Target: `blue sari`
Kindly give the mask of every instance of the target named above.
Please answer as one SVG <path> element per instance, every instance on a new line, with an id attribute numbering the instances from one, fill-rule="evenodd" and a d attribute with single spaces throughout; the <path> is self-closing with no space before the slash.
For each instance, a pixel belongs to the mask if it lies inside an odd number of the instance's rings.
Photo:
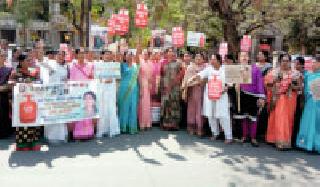
<path id="1" fill-rule="evenodd" d="M 139 69 L 139 65 L 133 63 L 131 67 L 126 63 L 122 63 L 121 66 L 121 78 L 118 97 L 117 99 L 118 101 L 118 108 L 120 127 L 121 132 L 124 133 L 134 134 L 138 132 L 137 114 L 139 95 L 138 77 Z"/>
<path id="2" fill-rule="evenodd" d="M 299 147 L 305 149 L 309 151 L 313 151 L 314 150 L 320 153 L 320 102 L 319 100 L 315 100 L 310 89 L 311 83 L 317 79 L 320 79 L 320 72 L 312 73 L 308 73 L 308 71 L 305 75 L 305 98 L 306 102 L 300 124 L 300 130 L 297 137 L 297 147 Z"/>

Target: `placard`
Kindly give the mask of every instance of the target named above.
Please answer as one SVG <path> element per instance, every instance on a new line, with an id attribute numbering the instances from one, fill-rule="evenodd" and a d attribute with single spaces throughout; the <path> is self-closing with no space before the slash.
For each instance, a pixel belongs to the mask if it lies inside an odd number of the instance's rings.
<path id="1" fill-rule="evenodd" d="M 313 80 L 310 85 L 310 89 L 313 99 L 317 101 L 320 101 L 320 78 L 316 78 L 318 79 Z"/>
<path id="2" fill-rule="evenodd" d="M 164 48 L 168 48 L 172 47 L 172 36 L 170 35 L 165 35 L 164 38 Z"/>
<path id="3" fill-rule="evenodd" d="M 309 72 L 313 72 L 313 59 L 309 57 L 304 57 L 305 60 L 304 69 Z"/>
<path id="4" fill-rule="evenodd" d="M 172 43 L 174 47 L 183 47 L 184 45 L 184 32 L 182 28 L 183 27 L 173 27 L 172 30 Z"/>
<path id="5" fill-rule="evenodd" d="M 108 19 L 107 23 L 108 29 L 107 27 L 108 35 L 110 36 L 114 36 L 116 33 L 115 26 L 116 28 L 116 22 L 117 16 L 116 14 L 112 14 L 111 18 L 109 19 Z"/>
<path id="6" fill-rule="evenodd" d="M 97 79 L 108 79 L 113 78 L 120 79 L 121 77 L 121 67 L 119 62 L 112 62 L 96 61 L 94 64 L 94 78 Z"/>
<path id="7" fill-rule="evenodd" d="M 116 23 L 115 28 L 116 34 L 120 35 L 121 36 L 127 34 L 129 30 L 129 11 L 126 9 L 122 8 L 121 10 L 120 8 L 118 15 L 116 17 Z"/>
<path id="8" fill-rule="evenodd" d="M 60 51 L 64 51 L 65 53 L 65 61 L 70 62 L 71 62 L 73 57 L 72 56 L 72 52 L 70 48 L 69 49 L 68 44 L 64 43 L 60 43 L 60 47 L 59 49 Z"/>
<path id="9" fill-rule="evenodd" d="M 137 8 L 135 18 L 135 23 L 136 27 L 143 28 L 147 26 L 148 24 L 148 10 L 147 6 L 143 3 L 139 3 L 141 4 L 137 4 Z"/>
<path id="10" fill-rule="evenodd" d="M 199 33 L 191 31 L 188 31 L 187 36 L 187 46 L 196 47 L 204 47 L 205 43 L 205 34 L 203 33 Z"/>
<path id="11" fill-rule="evenodd" d="M 61 123 L 65 123 L 87 119 L 98 118 L 98 110 L 97 85 L 98 85 L 96 81 L 71 81 L 66 83 L 48 84 L 45 85 L 41 84 L 18 84 L 14 87 L 13 120 L 13 127 L 39 126 L 42 125 L 51 125 Z"/>
<path id="12" fill-rule="evenodd" d="M 226 83 L 229 84 L 251 84 L 252 82 L 252 69 L 251 65 L 225 65 L 225 73 Z"/>
<path id="13" fill-rule="evenodd" d="M 251 48 L 252 44 L 251 36 L 249 35 L 244 35 L 242 39 L 241 38 L 240 47 L 242 52 L 249 52 Z"/>
<path id="14" fill-rule="evenodd" d="M 228 53 L 228 43 L 224 42 L 222 42 L 221 44 L 220 42 L 219 49 L 219 55 L 221 55 L 223 59 L 224 59 L 224 58 Z"/>

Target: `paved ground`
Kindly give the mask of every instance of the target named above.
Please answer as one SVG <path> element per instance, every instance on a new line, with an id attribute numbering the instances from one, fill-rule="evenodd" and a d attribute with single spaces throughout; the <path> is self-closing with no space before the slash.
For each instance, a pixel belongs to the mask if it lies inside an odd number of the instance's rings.
<path id="1" fill-rule="evenodd" d="M 151 187 L 201 187 L 224 186 L 234 187 L 241 186 L 320 186 L 320 155 L 296 151 L 280 152 L 266 144 L 258 148 L 236 144 L 226 146 L 221 142 L 211 142 L 207 139 L 200 139 L 196 137 L 187 135 L 184 131 L 166 133 L 154 127 L 153 131 L 132 135 L 122 135 L 111 139 L 107 138 L 88 142 L 80 142 L 44 148 L 41 152 L 14 152 L 14 145 L 13 140 L 0 140 L 0 187 L 33 186 L 90 186 Z"/>

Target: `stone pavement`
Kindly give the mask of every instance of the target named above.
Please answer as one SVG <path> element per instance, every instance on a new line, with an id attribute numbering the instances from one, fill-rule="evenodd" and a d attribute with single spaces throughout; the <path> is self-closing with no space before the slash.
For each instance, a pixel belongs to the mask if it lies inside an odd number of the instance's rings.
<path id="1" fill-rule="evenodd" d="M 230 187 L 251 186 L 320 186 L 320 155 L 299 151 L 293 151 L 279 152 L 269 145 L 262 145 L 258 148 L 239 144 L 225 145 L 222 141 L 212 142 L 207 139 L 201 139 L 197 137 L 188 135 L 185 131 L 171 132 L 164 132 L 154 127 L 152 131 L 140 133 L 139 135 L 121 135 L 111 139 L 107 138 L 85 142 L 78 142 L 46 147 L 40 152 L 14 152 L 14 139 L 6 140 L 0 140 L 0 187 L 37 186 L 69 186 L 67 187 L 78 186 L 143 187 L 205 187 L 226 186 Z"/>

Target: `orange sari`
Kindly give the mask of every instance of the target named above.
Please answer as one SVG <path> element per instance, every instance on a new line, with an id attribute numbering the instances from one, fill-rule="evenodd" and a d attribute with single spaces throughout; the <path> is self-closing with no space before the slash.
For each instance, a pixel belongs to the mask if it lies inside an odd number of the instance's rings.
<path id="1" fill-rule="evenodd" d="M 290 72 L 287 76 L 278 83 L 280 84 L 274 83 L 272 89 L 268 89 L 268 101 L 270 110 L 270 114 L 268 124 L 267 134 L 266 138 L 267 142 L 276 144 L 277 147 L 282 148 L 291 148 L 291 139 L 294 121 L 294 118 L 296 106 L 297 92 L 291 89 L 290 86 L 292 82 L 292 73 Z M 273 80 L 270 76 L 274 76 L 274 72 L 270 72 L 265 80 L 269 82 Z M 273 106 L 272 108 L 271 103 L 274 102 Z"/>

